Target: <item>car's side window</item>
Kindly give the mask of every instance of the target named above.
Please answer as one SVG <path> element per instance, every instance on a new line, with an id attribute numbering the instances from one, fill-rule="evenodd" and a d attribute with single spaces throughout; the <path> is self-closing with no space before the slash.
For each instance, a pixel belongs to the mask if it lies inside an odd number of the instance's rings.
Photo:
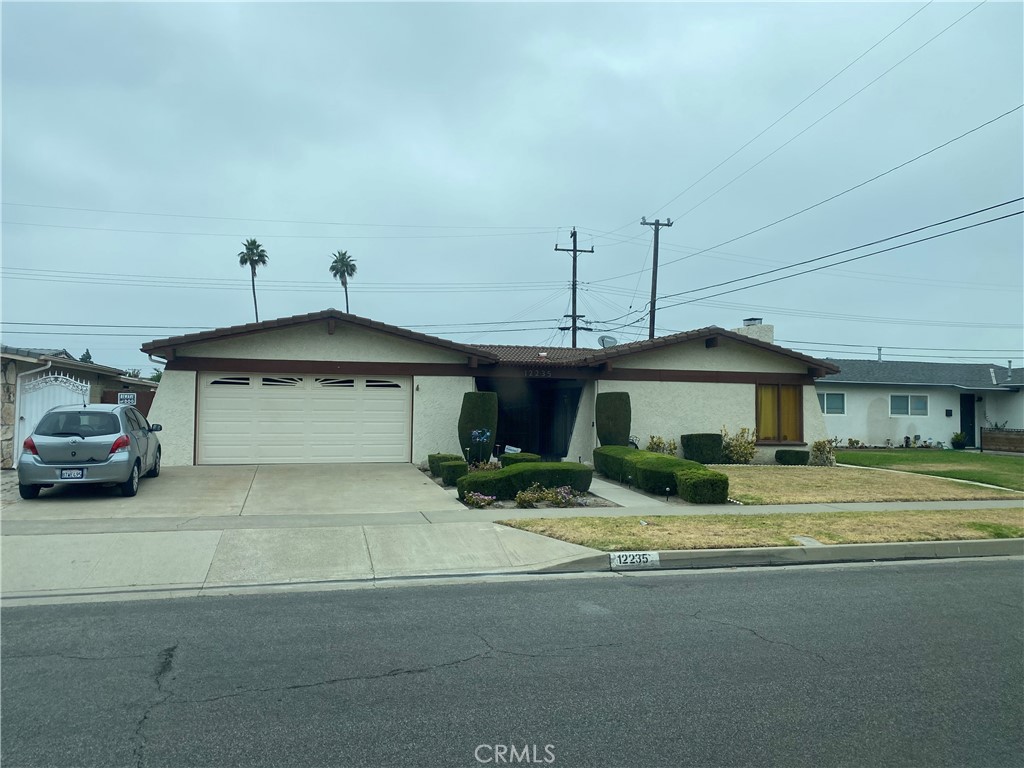
<path id="1" fill-rule="evenodd" d="M 141 428 L 147 432 L 151 426 L 145 416 L 139 411 L 135 410 L 134 412 L 139 423 Z"/>
<path id="2" fill-rule="evenodd" d="M 129 424 L 129 428 L 135 430 L 141 430 L 142 428 L 138 421 L 134 411 L 131 409 L 126 409 L 125 413 L 126 419 Z"/>

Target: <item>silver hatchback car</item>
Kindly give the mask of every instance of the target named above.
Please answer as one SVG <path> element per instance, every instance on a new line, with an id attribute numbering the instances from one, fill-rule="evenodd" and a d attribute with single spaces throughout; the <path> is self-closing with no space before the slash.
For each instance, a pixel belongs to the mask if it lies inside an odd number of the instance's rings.
<path id="1" fill-rule="evenodd" d="M 131 405 L 90 405 L 56 406 L 41 418 L 32 435 L 25 439 L 17 467 L 20 494 L 23 499 L 35 499 L 42 488 L 48 488 L 58 483 L 79 484 L 119 484 L 122 495 L 132 497 L 137 493 L 141 476 L 157 477 L 161 467 L 161 448 L 156 433 L 162 430 L 161 424 L 149 424 L 144 415 Z"/>

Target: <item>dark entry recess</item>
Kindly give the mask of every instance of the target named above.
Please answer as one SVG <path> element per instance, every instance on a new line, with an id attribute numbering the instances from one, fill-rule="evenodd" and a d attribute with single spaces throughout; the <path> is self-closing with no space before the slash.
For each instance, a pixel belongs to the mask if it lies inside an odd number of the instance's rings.
<path id="1" fill-rule="evenodd" d="M 976 420 L 975 410 L 976 404 L 976 398 L 974 394 L 960 394 L 960 431 L 966 435 L 966 446 L 971 447 L 976 447 L 976 442 L 975 434 Z"/>
<path id="2" fill-rule="evenodd" d="M 527 452 L 536 453 L 548 460 L 558 460 L 567 456 L 584 382 L 575 380 L 478 377 L 476 381 L 478 390 L 497 393 L 499 409 L 496 448 L 499 452 L 508 444 Z"/>

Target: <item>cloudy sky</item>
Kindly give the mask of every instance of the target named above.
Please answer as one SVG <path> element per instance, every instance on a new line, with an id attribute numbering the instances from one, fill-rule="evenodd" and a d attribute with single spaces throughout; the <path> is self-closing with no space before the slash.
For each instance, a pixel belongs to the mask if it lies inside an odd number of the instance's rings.
<path id="1" fill-rule="evenodd" d="M 194 330 L 253 321 L 249 272 L 237 263 L 244 238 L 256 237 L 271 257 L 256 279 L 261 320 L 345 306 L 341 286 L 327 272 L 333 251 L 347 250 L 359 268 L 349 287 L 352 313 L 464 342 L 567 345 L 571 258 L 562 252 L 575 225 L 581 247 L 596 251 L 579 257 L 579 311 L 595 330 L 580 335 L 580 346 L 595 346 L 601 333 L 625 342 L 647 337 L 653 232 L 640 217 L 674 221 L 662 231 L 656 321 L 659 335 L 762 316 L 786 345 L 823 357 L 870 357 L 882 345 L 886 359 L 1024 361 L 1022 235 L 1024 180 L 1022 3 L 984 3 L 372 4 L 100 4 L 4 3 L 2 7 L 2 331 L 6 345 L 90 350 L 97 363 L 153 371 L 140 343 Z M 936 234 L 932 240 L 875 253 Z"/>

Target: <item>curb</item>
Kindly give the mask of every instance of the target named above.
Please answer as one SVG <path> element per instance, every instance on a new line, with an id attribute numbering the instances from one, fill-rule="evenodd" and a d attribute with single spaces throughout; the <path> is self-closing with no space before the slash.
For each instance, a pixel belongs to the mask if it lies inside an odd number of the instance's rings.
<path id="1" fill-rule="evenodd" d="M 534 571 L 538 573 L 561 573 L 607 571 L 628 571 L 775 566 L 861 562 L 1003 556 L 1024 556 L 1024 539 L 1011 539 L 911 542 L 805 546 L 663 551 L 642 553 L 650 556 L 651 565 L 612 565 L 611 553 L 585 556 Z"/>

